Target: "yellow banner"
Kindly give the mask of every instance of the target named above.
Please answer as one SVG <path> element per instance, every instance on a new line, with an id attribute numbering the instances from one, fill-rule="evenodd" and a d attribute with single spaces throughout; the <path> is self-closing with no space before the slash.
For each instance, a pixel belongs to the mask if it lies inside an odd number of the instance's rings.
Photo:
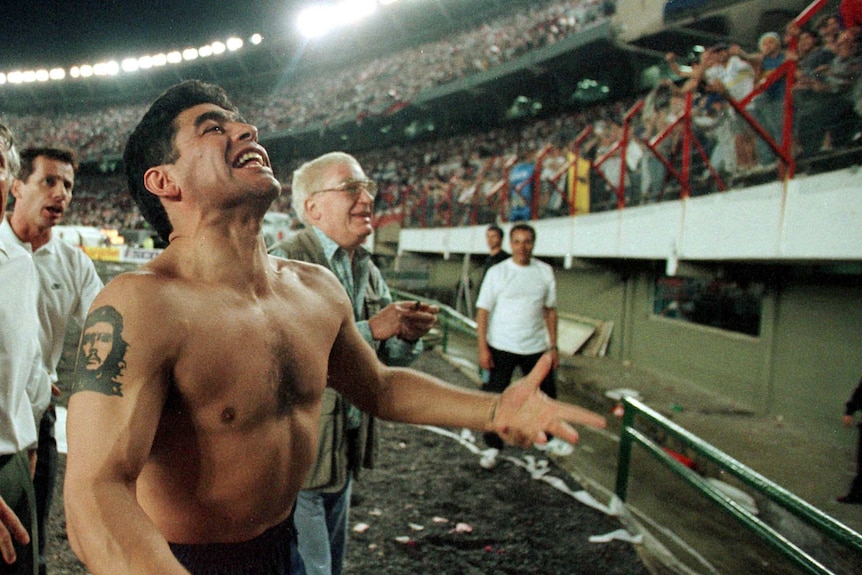
<path id="1" fill-rule="evenodd" d="M 100 261 L 121 262 L 121 247 L 89 246 L 83 246 L 82 248 L 84 251 L 91 259 Z"/>
<path id="2" fill-rule="evenodd" d="M 579 157 L 575 163 L 570 167 L 567 180 L 567 189 L 570 205 L 574 207 L 574 214 L 590 213 L 590 185 L 589 181 L 590 167 L 590 161 Z M 574 158 L 574 154 L 568 153 L 566 158 L 571 162 Z"/>

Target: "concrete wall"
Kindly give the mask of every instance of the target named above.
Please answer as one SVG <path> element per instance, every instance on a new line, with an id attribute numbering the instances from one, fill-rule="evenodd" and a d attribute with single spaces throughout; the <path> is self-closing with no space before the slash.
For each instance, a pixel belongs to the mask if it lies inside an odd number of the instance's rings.
<path id="1" fill-rule="evenodd" d="M 796 278 L 798 270 L 770 284 L 763 298 L 760 336 L 755 337 L 653 315 L 653 292 L 656 275 L 664 272 L 664 262 L 623 261 L 582 262 L 575 260 L 570 270 L 556 264 L 559 311 L 615 322 L 607 355 L 617 360 L 630 362 L 670 380 L 681 380 L 698 385 L 758 413 L 780 417 L 817 429 L 837 429 L 844 404 L 862 372 L 862 279 L 828 275 L 816 280 Z M 452 302 L 462 264 L 461 255 L 449 259 L 431 258 L 431 290 Z M 476 265 L 482 259 L 473 255 Z"/>
<path id="2" fill-rule="evenodd" d="M 786 286 L 778 297 L 771 379 L 770 402 L 771 411 L 817 426 L 837 429 L 846 401 L 862 374 L 862 285 L 858 278 L 849 285 L 837 285 L 820 282 L 797 282 Z"/>

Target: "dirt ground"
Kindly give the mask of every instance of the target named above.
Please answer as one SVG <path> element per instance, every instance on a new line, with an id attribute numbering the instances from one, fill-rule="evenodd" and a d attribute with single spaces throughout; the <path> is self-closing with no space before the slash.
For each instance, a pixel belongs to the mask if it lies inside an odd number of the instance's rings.
<path id="1" fill-rule="evenodd" d="M 635 545 L 617 540 L 606 543 L 590 543 L 589 537 L 606 534 L 621 528 L 619 520 L 585 505 L 544 481 L 532 479 L 527 471 L 505 460 L 491 472 L 478 466 L 478 456 L 455 438 L 416 426 L 382 423 L 377 468 L 365 472 L 355 485 L 345 574 L 350 575 L 403 575 L 428 574 L 449 575 L 512 574 L 647 575 Z M 51 575 L 75 575 L 88 573 L 71 551 L 66 538 L 62 494 L 62 470 L 66 457 L 61 456 L 61 473 L 49 528 L 48 565 Z M 415 366 L 456 384 L 472 385 L 464 375 L 435 352 L 425 352 Z M 571 491 L 581 488 L 551 461 L 548 474 L 559 477 Z M 524 461 L 526 456 L 544 459 L 542 452 L 510 448 L 504 454 Z M 457 435 L 462 430 L 449 430 Z"/>

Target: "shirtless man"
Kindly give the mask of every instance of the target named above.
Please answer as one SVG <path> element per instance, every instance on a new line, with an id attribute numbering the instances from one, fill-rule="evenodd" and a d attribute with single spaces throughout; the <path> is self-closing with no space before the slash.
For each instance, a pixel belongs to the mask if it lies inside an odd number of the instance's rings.
<path id="1" fill-rule="evenodd" d="M 189 80 L 167 91 L 152 105 L 127 144 L 124 160 L 131 190 L 145 217 L 169 244 L 162 254 L 138 270 L 118 276 L 96 297 L 91 313 L 112 307 L 123 320 L 113 332 L 127 347 L 109 382 L 94 377 L 81 353 L 68 415 L 68 456 L 65 483 L 67 527 L 72 547 L 94 575 L 151 573 L 159 575 L 221 573 L 259 575 L 288 573 L 292 506 L 315 457 L 322 392 L 328 384 L 364 411 L 389 420 L 498 431 L 508 441 L 524 446 L 546 441 L 546 432 L 574 442 L 578 435 L 569 423 L 604 426 L 604 418 L 587 410 L 551 400 L 537 390 L 550 359 L 501 396 L 453 387 L 413 370 L 383 366 L 356 330 L 349 298 L 335 276 L 320 266 L 268 256 L 261 232 L 262 217 L 281 190 L 254 127 L 244 122 L 220 88 Z"/>

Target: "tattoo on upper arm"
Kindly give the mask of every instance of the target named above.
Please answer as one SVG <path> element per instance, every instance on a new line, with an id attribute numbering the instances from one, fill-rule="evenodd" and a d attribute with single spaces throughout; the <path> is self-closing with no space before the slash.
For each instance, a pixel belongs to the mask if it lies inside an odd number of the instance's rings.
<path id="1" fill-rule="evenodd" d="M 126 367 L 125 360 L 128 344 L 122 337 L 123 331 L 123 320 L 121 315 L 113 306 L 102 306 L 91 312 L 86 319 L 82 332 L 76 366 L 72 393 L 87 390 L 99 392 L 108 395 L 122 396 L 122 374 Z"/>

